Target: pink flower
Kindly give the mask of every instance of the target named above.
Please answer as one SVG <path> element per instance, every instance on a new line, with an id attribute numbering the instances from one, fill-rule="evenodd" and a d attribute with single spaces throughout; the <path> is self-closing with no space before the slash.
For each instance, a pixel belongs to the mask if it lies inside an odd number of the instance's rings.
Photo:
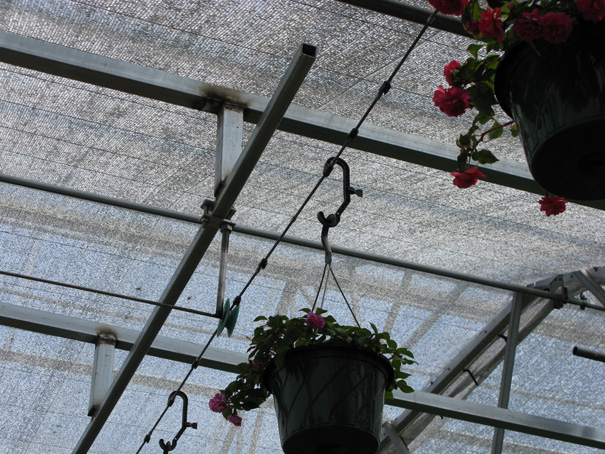
<path id="1" fill-rule="evenodd" d="M 452 84 L 452 78 L 453 72 L 462 64 L 456 60 L 452 60 L 449 64 L 444 67 L 444 73 L 446 80 L 451 87 Z"/>
<path id="2" fill-rule="evenodd" d="M 605 16 L 605 0 L 577 0 L 577 7 L 579 11 L 583 14 L 584 19 L 589 20 L 595 22 L 601 21 Z"/>
<path id="3" fill-rule="evenodd" d="M 560 43 L 565 42 L 571 33 L 573 27 L 571 18 L 564 13 L 554 13 L 550 12 L 541 18 L 541 23 L 543 32 L 542 36 L 544 40 L 550 43 Z"/>
<path id="4" fill-rule="evenodd" d="M 479 25 L 479 21 L 474 20 L 476 21 L 470 21 L 466 23 L 466 30 L 471 34 L 475 36 L 480 34 Z"/>
<path id="5" fill-rule="evenodd" d="M 524 13 L 522 18 L 518 19 L 514 24 L 513 29 L 518 36 L 523 39 L 529 41 L 537 39 L 542 37 L 542 26 L 541 17 L 538 9 L 536 8 L 530 13 Z"/>
<path id="6" fill-rule="evenodd" d="M 547 216 L 554 215 L 558 215 L 566 210 L 565 204 L 569 202 L 562 198 L 554 196 L 550 197 L 545 196 L 540 199 L 539 202 L 541 206 L 539 211 L 544 211 Z"/>
<path id="7" fill-rule="evenodd" d="M 500 43 L 502 42 L 504 34 L 503 23 L 500 19 L 501 8 L 496 8 L 492 11 L 489 7 L 487 10 L 482 12 L 481 17 L 479 23 L 479 29 L 480 33 L 486 37 L 492 37 L 496 38 L 497 42 Z"/>
<path id="8" fill-rule="evenodd" d="M 228 416 L 228 421 L 232 423 L 233 425 L 237 426 L 241 426 L 242 422 L 242 418 L 236 415 L 232 414 Z"/>
<path id="9" fill-rule="evenodd" d="M 440 85 L 438 89 L 434 92 L 433 101 L 436 106 L 445 114 L 452 117 L 457 117 L 463 114 L 470 105 L 471 96 L 469 90 L 453 87 L 446 89 Z"/>
<path id="10" fill-rule="evenodd" d="M 465 7 L 468 3 L 468 0 L 429 0 L 429 3 L 439 12 L 443 14 L 460 16 L 463 12 Z"/>
<path id="11" fill-rule="evenodd" d="M 253 361 L 252 364 L 252 369 L 257 372 L 259 372 L 263 370 L 263 367 L 262 362 L 258 361 L 260 362 Z"/>
<path id="12" fill-rule="evenodd" d="M 220 413 L 224 412 L 228 407 L 228 406 L 225 400 L 225 396 L 224 395 L 220 393 L 216 393 L 214 397 L 209 401 L 209 406 L 211 410 L 211 411 L 215 412 Z"/>
<path id="13" fill-rule="evenodd" d="M 305 324 L 306 323 L 310 328 L 314 329 L 318 329 L 322 328 L 325 324 L 325 320 L 320 316 L 316 314 L 313 312 L 309 312 L 307 315 Z"/>
<path id="14" fill-rule="evenodd" d="M 454 185 L 461 189 L 467 188 L 471 186 L 476 184 L 479 178 L 486 178 L 486 175 L 480 172 L 476 166 L 462 172 L 452 172 L 451 175 L 455 177 L 453 181 Z"/>

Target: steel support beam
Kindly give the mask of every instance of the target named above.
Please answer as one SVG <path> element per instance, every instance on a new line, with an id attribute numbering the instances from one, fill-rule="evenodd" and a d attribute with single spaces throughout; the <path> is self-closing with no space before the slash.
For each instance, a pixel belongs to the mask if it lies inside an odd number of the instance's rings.
<path id="1" fill-rule="evenodd" d="M 393 400 L 387 404 L 422 412 L 431 413 L 437 415 L 529 434 L 597 448 L 605 449 L 605 430 L 560 421 L 512 411 L 507 409 L 499 408 L 420 391 L 407 394 L 395 392 Z"/>
<path id="2" fill-rule="evenodd" d="M 516 292 L 513 297 L 511 314 L 508 329 L 508 335 L 506 339 L 506 348 L 503 367 L 498 405 L 499 408 L 508 408 L 514 365 L 521 315 L 524 304 L 524 296 Z M 496 428 L 492 442 L 492 454 L 501 454 L 504 437 L 504 429 L 500 428 Z"/>
<path id="3" fill-rule="evenodd" d="M 303 81 L 315 59 L 316 47 L 304 44 L 299 49 L 282 79 L 274 95 L 260 119 L 237 163 L 218 196 L 211 214 L 204 226 L 200 228 L 160 298 L 160 302 L 167 305 L 174 305 L 190 279 L 217 232 L 221 223 L 229 214 L 235 201 Z M 75 447 L 74 454 L 84 454 L 89 450 L 146 354 L 171 311 L 171 307 L 157 307 L 150 317 L 108 391 L 106 396 Z"/>
<path id="4" fill-rule="evenodd" d="M 223 105 L 230 104 L 244 108 L 244 121 L 257 123 L 270 101 L 266 98 L 140 66 L 29 38 L 6 32 L 0 31 L 0 58 L 2 62 L 166 102 L 217 114 Z M 453 146 L 379 127 L 365 123 L 358 135 L 350 144 L 352 148 L 449 172 L 457 167 L 458 149 Z M 279 125 L 280 130 L 341 146 L 356 125 L 356 121 L 292 104 L 288 109 Z M 544 191 L 535 182 L 524 164 L 513 161 L 502 160 L 492 165 L 482 168 L 489 182 L 541 195 Z M 576 201 L 576 203 L 599 209 L 605 209 L 605 201 Z"/>
<path id="5" fill-rule="evenodd" d="M 432 11 L 413 6 L 399 1 L 391 0 L 338 0 L 340 2 L 398 18 L 407 21 L 413 22 L 424 25 L 429 17 L 432 13 Z M 466 32 L 460 20 L 449 16 L 438 14 L 431 25 L 431 27 L 440 30 L 445 31 L 473 39 L 472 35 Z"/>
<path id="6" fill-rule="evenodd" d="M 392 422 L 388 421 L 382 424 L 383 433 L 383 437 L 386 436 L 390 439 L 398 454 L 411 454 L 407 446 L 402 439 L 396 429 Z"/>
<path id="7" fill-rule="evenodd" d="M 524 286 L 480 277 L 429 266 L 341 247 L 332 246 L 333 252 L 340 255 L 347 256 L 417 271 L 486 286 L 543 298 L 550 298 L 584 308 L 605 311 L 605 307 L 595 305 L 579 300 L 548 292 L 543 285 Z M 155 207 L 100 195 L 11 176 L 0 173 L 0 182 L 16 185 L 109 205 L 198 224 L 203 222 L 203 217 Z M 233 225 L 233 232 L 273 240 L 281 239 L 282 242 L 324 251 L 322 243 L 290 236 L 282 237 L 276 233 L 239 225 Z M 590 271 L 595 278 L 605 279 L 605 268 L 596 267 Z"/>
<path id="8" fill-rule="evenodd" d="M 391 405 L 472 422 L 574 443 L 589 446 L 605 448 L 605 431 L 584 426 L 539 417 L 437 395 L 420 390 L 410 394 L 396 392 L 394 398 L 386 403 Z M 116 336 L 116 348 L 130 350 L 135 344 L 138 332 L 133 330 L 9 304 L 0 303 L 0 324 L 50 335 L 91 343 L 95 343 L 98 332 L 109 332 Z M 199 354 L 200 346 L 190 342 L 159 336 L 154 339 L 148 354 L 175 361 L 191 364 Z M 247 359 L 245 355 L 221 349 L 210 347 L 204 356 L 201 366 L 236 373 L 236 365 Z"/>
<path id="9" fill-rule="evenodd" d="M 100 333 L 110 333 L 116 340 L 115 348 L 120 350 L 131 351 L 140 333 L 138 330 L 110 325 L 53 313 L 5 303 L 0 303 L 0 325 L 7 326 L 38 333 L 95 344 Z M 201 351 L 201 346 L 191 342 L 161 336 L 157 336 L 148 350 L 147 355 L 192 365 Z M 235 365 L 246 360 L 246 356 L 209 346 L 200 363 L 201 366 L 233 373 L 238 373 Z"/>
<path id="10" fill-rule="evenodd" d="M 573 273 L 574 277 L 581 281 L 584 286 L 596 297 L 603 306 L 605 306 L 605 290 L 597 283 L 593 277 L 593 272 L 589 268 L 584 270 L 580 270 Z"/>
<path id="11" fill-rule="evenodd" d="M 223 105 L 219 110 L 217 124 L 217 139 L 215 169 L 215 179 L 214 194 L 216 196 L 224 184 L 234 167 L 242 152 L 243 134 L 243 109 L 237 106 Z"/>
<path id="12" fill-rule="evenodd" d="M 116 340 L 114 334 L 105 332 L 98 335 L 95 344 L 95 349 L 92 374 L 90 399 L 89 400 L 88 416 L 93 416 L 106 394 L 111 384 L 113 373 L 115 346 Z"/>

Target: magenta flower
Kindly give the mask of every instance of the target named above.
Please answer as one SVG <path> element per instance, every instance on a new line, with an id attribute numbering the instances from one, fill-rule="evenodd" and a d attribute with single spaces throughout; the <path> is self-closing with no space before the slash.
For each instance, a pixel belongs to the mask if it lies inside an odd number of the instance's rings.
<path id="1" fill-rule="evenodd" d="M 468 0 L 429 0 L 429 3 L 439 12 L 443 14 L 450 15 L 454 15 L 458 16 L 462 14 L 464 10 L 464 7 L 468 5 Z"/>
<path id="2" fill-rule="evenodd" d="M 436 106 L 445 114 L 452 117 L 457 117 L 465 113 L 466 109 L 470 107 L 470 102 L 471 96 L 469 90 L 453 87 L 446 89 L 440 85 L 438 89 L 434 92 L 433 101 Z"/>
<path id="3" fill-rule="evenodd" d="M 444 75 L 450 87 L 453 83 L 452 79 L 453 73 L 461 64 L 461 63 L 455 60 L 452 60 L 449 64 L 444 67 Z"/>
<path id="4" fill-rule="evenodd" d="M 577 7 L 579 11 L 583 14 L 584 19 L 589 20 L 594 22 L 598 22 L 602 20 L 605 16 L 605 0 L 577 0 Z"/>
<path id="5" fill-rule="evenodd" d="M 210 409 L 214 412 L 221 413 L 225 411 L 228 407 L 224 395 L 220 393 L 216 393 L 214 397 L 210 399 L 209 404 Z"/>
<path id="6" fill-rule="evenodd" d="M 325 320 L 320 316 L 316 314 L 313 312 L 309 312 L 307 315 L 305 324 L 306 323 L 310 328 L 314 329 L 318 329 L 322 328 L 325 324 Z"/>
<path id="7" fill-rule="evenodd" d="M 476 21 L 469 21 L 465 26 L 467 31 L 471 34 L 475 36 L 479 35 L 480 33 L 479 25 L 479 21 L 474 20 Z"/>
<path id="8" fill-rule="evenodd" d="M 479 23 L 479 29 L 480 33 L 486 37 L 495 37 L 498 43 L 502 43 L 503 38 L 504 34 L 503 23 L 500 18 L 501 10 L 500 8 L 496 8 L 493 10 L 487 7 L 487 10 L 482 12 Z"/>
<path id="9" fill-rule="evenodd" d="M 550 12 L 541 18 L 542 32 L 542 36 L 544 40 L 550 43 L 562 43 L 566 41 L 571 33 L 573 28 L 572 19 L 564 13 L 556 13 Z"/>
<path id="10" fill-rule="evenodd" d="M 542 37 L 542 29 L 541 16 L 539 11 L 536 7 L 531 13 L 523 13 L 523 17 L 517 20 L 512 28 L 518 36 L 523 39 L 529 41 L 537 39 Z"/>
<path id="11" fill-rule="evenodd" d="M 242 422 L 242 418 L 236 415 L 231 414 L 231 415 L 228 416 L 228 421 L 232 423 L 233 425 L 237 426 L 241 426 Z"/>
<path id="12" fill-rule="evenodd" d="M 547 216 L 554 215 L 558 215 L 566 210 L 566 203 L 568 203 L 564 198 L 556 197 L 557 196 L 549 197 L 545 196 L 540 199 L 539 202 L 541 206 L 540 211 L 544 211 Z"/>
<path id="13" fill-rule="evenodd" d="M 480 172 L 476 166 L 462 172 L 452 172 L 451 175 L 455 177 L 452 183 L 459 188 L 464 189 L 476 184 L 479 178 L 486 178 L 486 175 Z"/>

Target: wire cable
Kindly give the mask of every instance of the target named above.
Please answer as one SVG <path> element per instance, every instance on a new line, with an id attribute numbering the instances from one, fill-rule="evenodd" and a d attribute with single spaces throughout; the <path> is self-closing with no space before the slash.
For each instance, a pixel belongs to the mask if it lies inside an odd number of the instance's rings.
<path id="1" fill-rule="evenodd" d="M 392 81 L 403 65 L 417 44 L 437 15 L 436 9 L 429 17 L 425 24 L 393 71 L 388 79 L 383 82 L 375 97 L 355 127 L 351 130 L 340 149 L 333 159 L 334 163 L 340 157 L 349 145 L 357 136 L 360 128 L 382 96 L 390 90 Z M 279 237 L 259 264 L 257 268 L 233 302 L 232 308 L 240 302 L 244 294 L 261 270 L 265 268 L 270 257 L 281 242 L 296 220 L 320 186 L 330 173 L 331 168 L 329 172 L 325 170 L 314 187 L 289 222 Z"/>
<path id="2" fill-rule="evenodd" d="M 220 315 L 183 307 L 182 306 L 170 305 L 150 300 L 116 293 L 72 284 L 35 277 L 7 271 L 0 270 L 0 275 L 9 276 L 62 287 L 83 291 L 91 293 L 123 299 L 142 303 L 155 306 L 166 307 L 176 310 L 194 314 L 216 318 Z"/>
<path id="3" fill-rule="evenodd" d="M 370 113 L 380 98 L 390 90 L 391 86 L 391 82 L 418 42 L 435 18 L 437 11 L 434 11 L 405 54 L 388 79 L 384 81 L 374 99 L 356 126 L 351 130 L 339 151 L 332 161 L 335 162 L 342 154 L 354 138 L 357 137 L 359 129 Z M 265 256 L 259 263 L 255 271 L 231 304 L 231 310 L 240 304 L 242 296 L 257 276 L 267 265 L 270 257 L 282 240 L 322 183 L 330 173 L 332 169 L 324 169 L 323 173 L 314 187 L 289 222 L 286 227 Z M 326 284 L 324 288 L 324 300 L 327 286 L 326 270 L 329 269 L 354 319 L 359 327 L 360 325 L 342 289 L 339 284 L 329 263 L 327 263 L 324 269 L 319 289 L 313 307 L 315 307 L 322 284 L 326 277 Z M 217 334 L 218 328 L 216 329 L 208 341 L 201 353 L 193 363 L 189 371 L 177 389 L 177 392 L 181 390 L 188 380 L 193 371 L 199 366 L 200 361 L 210 344 Z M 170 398 L 168 403 L 156 421 L 152 428 L 146 435 L 143 442 L 137 451 L 138 454 L 150 440 L 153 433 L 172 404 Z"/>

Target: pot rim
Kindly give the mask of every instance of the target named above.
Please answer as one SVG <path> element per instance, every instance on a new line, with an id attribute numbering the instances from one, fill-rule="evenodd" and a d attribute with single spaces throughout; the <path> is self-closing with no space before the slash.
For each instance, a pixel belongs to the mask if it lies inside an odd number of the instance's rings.
<path id="1" fill-rule="evenodd" d="M 262 381 L 264 386 L 272 393 L 269 383 L 270 377 L 287 366 L 287 361 L 292 359 L 292 355 L 303 354 L 307 352 L 319 351 L 340 350 L 339 356 L 347 356 L 346 352 L 350 353 L 355 352 L 355 355 L 351 354 L 348 356 L 352 359 L 360 353 L 365 354 L 366 358 L 371 358 L 377 367 L 382 366 L 382 370 L 386 371 L 386 389 L 391 386 L 394 381 L 394 369 L 391 363 L 385 356 L 370 349 L 356 346 L 344 343 L 328 343 L 330 342 L 292 348 L 286 352 L 285 363 L 281 368 L 277 369 L 273 361 L 268 365 L 263 374 Z"/>

